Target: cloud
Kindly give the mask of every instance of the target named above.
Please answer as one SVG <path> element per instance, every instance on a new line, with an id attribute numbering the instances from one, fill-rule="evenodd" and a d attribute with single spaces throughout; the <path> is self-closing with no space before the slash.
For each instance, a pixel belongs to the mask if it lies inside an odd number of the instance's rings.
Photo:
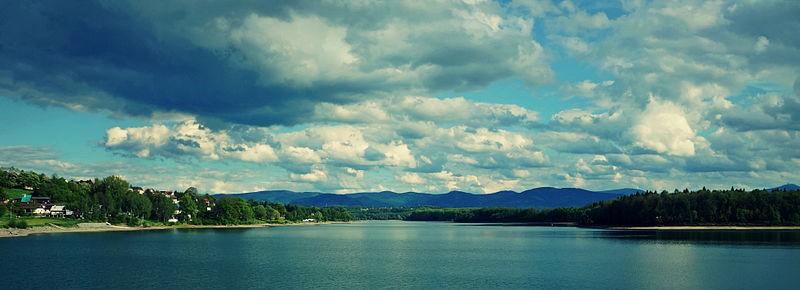
<path id="1" fill-rule="evenodd" d="M 135 127 L 109 125 L 100 144 L 121 160 L 150 164 L 156 160 L 184 167 L 211 167 L 196 177 L 159 168 L 157 173 L 175 177 L 182 186 L 195 182 L 220 193 L 261 187 L 348 192 L 371 189 L 490 192 L 505 187 L 519 190 L 538 185 L 610 187 L 694 187 L 705 185 L 784 183 L 795 178 L 800 165 L 800 70 L 795 60 L 800 58 L 800 5 L 792 1 L 754 2 L 709 1 L 593 3 L 564 1 L 324 2 L 285 2 L 264 4 L 241 2 L 168 3 L 83 1 L 77 4 L 11 3 L 4 8 L 0 33 L 0 92 L 5 97 L 78 111 L 102 111 L 122 119 L 134 116 L 150 125 Z M 76 170 L 86 164 L 63 161 L 64 157 L 44 147 L 6 147 L 5 163 Z M 165 185 L 140 167 L 129 175 Z M 506 86 L 507 81 L 525 84 L 523 95 Z M 92 168 L 121 173 L 109 164 Z"/>
<path id="2" fill-rule="evenodd" d="M 195 157 L 202 159 L 219 160 L 221 154 L 227 154 L 238 157 L 242 160 L 249 161 L 259 153 L 254 151 L 255 149 L 263 153 L 269 150 L 262 147 L 228 146 L 228 136 L 224 133 L 215 133 L 193 120 L 188 120 L 178 124 L 171 129 L 161 124 L 150 126 L 123 129 L 118 126 L 107 130 L 104 146 L 108 149 L 125 154 L 132 153 L 141 158 L 164 157 L 174 158 Z"/>
<path id="3" fill-rule="evenodd" d="M 485 2 L 471 4 L 455 1 L 421 5 L 411 2 L 376 2 L 359 5 L 331 2 L 309 4 L 288 2 L 279 4 L 227 3 L 170 3 L 157 5 L 139 1 L 106 3 L 86 1 L 78 5 L 21 3 L 6 5 L 0 42 L 5 44 L 0 51 L 0 61 L 6 64 L 0 70 L 0 94 L 40 104 L 61 106 L 77 110 L 104 110 L 116 115 L 148 117 L 166 113 L 178 113 L 196 116 L 206 124 L 284 125 L 303 124 L 315 109 L 325 110 L 324 106 L 379 100 L 387 96 L 482 88 L 496 81 L 513 77 L 535 86 L 551 82 L 555 78 L 540 44 L 529 37 L 534 20 L 514 14 L 507 14 L 499 3 Z M 332 118 L 354 118 L 340 110 Z"/>
<path id="4" fill-rule="evenodd" d="M 694 140 L 696 137 L 694 131 L 689 124 L 681 108 L 669 102 L 661 101 L 653 98 L 645 110 L 641 115 L 637 124 L 632 128 L 631 133 L 635 140 L 633 145 L 649 150 L 670 155 L 683 156 L 691 156 L 695 155 L 695 144 Z"/>
<path id="5" fill-rule="evenodd" d="M 34 170 L 38 173 L 50 172 L 55 170 L 60 172 L 69 171 L 81 171 L 80 167 L 73 163 L 59 160 L 61 156 L 52 151 L 50 148 L 24 145 L 16 146 L 0 146 L 0 167 L 15 167 L 24 166 L 20 169 Z"/>

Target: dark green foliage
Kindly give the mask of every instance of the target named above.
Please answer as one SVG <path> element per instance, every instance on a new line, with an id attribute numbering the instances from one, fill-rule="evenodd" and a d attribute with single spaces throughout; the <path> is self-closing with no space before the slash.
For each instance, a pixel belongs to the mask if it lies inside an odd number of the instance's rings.
<path id="1" fill-rule="evenodd" d="M 282 214 L 289 221 L 299 221 L 310 218 L 320 221 L 348 221 L 352 218 L 345 208 L 326 208 L 308 207 L 278 203 L 246 201 L 240 197 L 226 196 L 217 200 L 210 194 L 200 195 L 195 187 L 188 188 L 183 192 L 176 192 L 175 196 L 171 196 L 149 190 L 142 194 L 132 189 L 127 181 L 117 176 L 111 176 L 89 182 L 68 181 L 58 176 L 49 176 L 10 168 L 12 169 L 0 169 L 0 195 L 4 194 L 3 187 L 15 188 L 12 190 L 25 191 L 17 188 L 35 187 L 34 196 L 49 196 L 52 202 L 65 205 L 87 221 L 107 221 L 119 224 L 127 224 L 132 226 L 151 225 L 153 221 L 164 223 L 175 217 L 181 222 L 199 224 L 243 224 L 278 221 Z M 0 215 L 7 214 L 6 205 L 0 205 Z M 16 216 L 24 214 L 22 209 L 14 208 Z M 173 197 L 177 198 L 177 205 Z"/>
<path id="2" fill-rule="evenodd" d="M 253 210 L 245 200 L 239 197 L 225 196 L 216 201 L 216 206 L 213 211 L 213 218 L 223 224 L 238 224 L 250 222 L 254 216 Z"/>
<path id="3" fill-rule="evenodd" d="M 776 191 L 756 190 L 749 192 L 734 189 L 719 191 L 711 191 L 704 188 L 695 192 L 686 191 L 673 193 L 663 193 L 647 192 L 618 198 L 613 200 L 595 203 L 585 208 L 592 223 L 608 225 L 639 225 L 644 226 L 669 225 L 800 225 L 800 191 Z"/>
<path id="4" fill-rule="evenodd" d="M 28 225 L 26 221 L 22 219 L 12 219 L 7 223 L 7 227 L 11 228 L 15 228 L 22 229 L 28 228 Z"/>
<path id="5" fill-rule="evenodd" d="M 502 208 L 458 209 L 423 209 L 412 212 L 405 220 L 426 221 L 485 222 L 574 222 L 587 225 L 656 226 L 661 225 L 800 225 L 800 191 L 764 190 L 756 190 L 749 192 L 734 189 L 721 191 L 711 191 L 704 188 L 694 192 L 687 190 L 670 193 L 665 191 L 640 193 L 620 197 L 613 200 L 598 202 L 583 208 L 527 209 Z"/>
<path id="6" fill-rule="evenodd" d="M 430 209 L 430 207 L 390 207 L 370 208 L 355 207 L 347 209 L 354 220 L 403 220 L 407 218 L 411 215 L 411 213 L 417 210 Z"/>
<path id="7" fill-rule="evenodd" d="M 174 213 L 177 208 L 170 197 L 160 194 L 151 194 L 147 197 L 151 200 L 152 206 L 151 219 L 162 222 L 166 222 L 173 217 Z"/>
<path id="8" fill-rule="evenodd" d="M 192 221 L 197 218 L 198 208 L 197 204 L 196 189 L 194 192 L 190 192 L 187 190 L 179 200 L 179 207 L 181 212 L 178 219 L 184 222 Z"/>
<path id="9" fill-rule="evenodd" d="M 494 223 L 495 222 L 524 222 L 528 223 L 543 222 L 580 222 L 586 220 L 584 209 L 574 208 L 566 208 L 546 209 L 542 210 L 534 208 L 523 209 L 511 208 L 480 208 L 478 209 L 427 209 L 414 211 L 405 220 L 418 221 L 441 221 Z"/>

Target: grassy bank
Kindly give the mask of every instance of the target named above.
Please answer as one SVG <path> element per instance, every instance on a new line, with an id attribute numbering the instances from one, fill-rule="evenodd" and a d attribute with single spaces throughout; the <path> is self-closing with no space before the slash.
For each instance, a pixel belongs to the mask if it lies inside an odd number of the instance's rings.
<path id="1" fill-rule="evenodd" d="M 21 217 L 17 220 L 22 220 L 30 227 L 35 227 L 53 225 L 64 227 L 73 227 L 83 221 L 71 219 L 54 218 L 36 217 Z M 0 220 L 0 227 L 6 228 L 9 221 L 8 217 L 2 217 Z"/>

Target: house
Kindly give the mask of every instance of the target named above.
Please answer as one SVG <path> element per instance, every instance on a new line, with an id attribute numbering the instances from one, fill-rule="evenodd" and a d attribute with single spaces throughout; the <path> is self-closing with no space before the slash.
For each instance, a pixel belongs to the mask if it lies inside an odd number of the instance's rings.
<path id="1" fill-rule="evenodd" d="M 36 204 L 47 204 L 50 202 L 51 198 L 49 197 L 32 197 L 30 201 Z"/>
<path id="2" fill-rule="evenodd" d="M 73 211 L 67 209 L 66 206 L 62 205 L 52 205 L 52 206 L 49 211 L 50 216 L 55 217 L 62 217 L 71 216 L 73 215 Z"/>
<path id="3" fill-rule="evenodd" d="M 21 197 L 16 198 L 12 200 L 12 203 L 18 204 L 13 207 L 21 209 L 27 214 L 34 214 L 38 213 L 46 215 L 47 207 L 50 201 L 50 197 L 34 197 L 30 194 L 26 194 Z M 40 210 L 36 209 L 43 208 Z"/>
<path id="4" fill-rule="evenodd" d="M 302 220 L 304 222 L 315 222 L 316 220 L 312 218 L 307 218 Z"/>
<path id="5" fill-rule="evenodd" d="M 204 198 L 203 201 L 205 202 L 206 206 L 206 210 L 207 212 L 212 210 L 212 204 L 209 200 L 208 198 Z"/>
<path id="6" fill-rule="evenodd" d="M 82 184 L 86 184 L 90 186 L 94 184 L 94 181 L 90 179 L 88 180 L 79 180 L 75 183 Z"/>
<path id="7" fill-rule="evenodd" d="M 44 216 L 50 214 L 50 211 L 45 207 L 36 207 L 32 212 L 33 215 L 40 216 Z"/>

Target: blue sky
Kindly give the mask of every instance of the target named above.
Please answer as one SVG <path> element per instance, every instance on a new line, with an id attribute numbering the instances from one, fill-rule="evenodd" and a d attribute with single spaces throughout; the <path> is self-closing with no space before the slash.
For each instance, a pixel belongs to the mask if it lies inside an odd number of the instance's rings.
<path id="1" fill-rule="evenodd" d="M 212 2 L 83 1 L 74 3 L 28 1 L 8 4 L 0 14 L 0 145 L 0 165 L 76 178 L 119 175 L 139 186 L 181 190 L 193 185 L 208 193 L 231 193 L 273 189 L 345 193 L 386 190 L 442 193 L 455 190 L 483 193 L 547 186 L 604 189 L 629 187 L 663 190 L 690 188 L 760 188 L 800 182 L 800 47 L 800 3 L 792 1 L 469 1 L 308 1 L 279 3 L 258 1 Z"/>

